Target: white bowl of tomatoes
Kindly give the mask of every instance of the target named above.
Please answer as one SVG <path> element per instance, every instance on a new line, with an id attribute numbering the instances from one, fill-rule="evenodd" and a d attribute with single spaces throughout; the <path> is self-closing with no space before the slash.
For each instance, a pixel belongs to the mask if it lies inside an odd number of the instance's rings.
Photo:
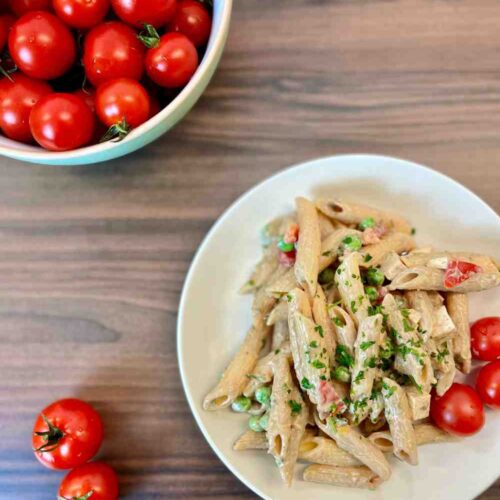
<path id="1" fill-rule="evenodd" d="M 132 152 L 156 139 L 177 123 L 192 107 L 204 91 L 220 60 L 228 33 L 233 0 L 7 0 L 7 5 L 0 10 L 0 155 L 39 164 L 68 165 L 87 164 L 109 160 Z"/>

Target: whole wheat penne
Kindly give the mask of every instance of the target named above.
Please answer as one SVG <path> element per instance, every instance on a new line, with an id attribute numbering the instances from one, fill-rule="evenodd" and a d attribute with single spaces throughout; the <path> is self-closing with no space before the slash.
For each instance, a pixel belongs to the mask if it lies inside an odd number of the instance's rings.
<path id="1" fill-rule="evenodd" d="M 363 247 L 362 252 L 363 258 L 360 263 L 361 267 L 368 267 L 377 266 L 381 264 L 385 256 L 390 252 L 394 252 L 397 254 L 414 249 L 416 245 L 412 236 L 408 234 L 396 232 L 387 234 L 379 242 Z M 365 256 L 370 256 L 370 260 Z"/>
<path id="2" fill-rule="evenodd" d="M 271 245 L 266 248 L 260 261 L 256 266 L 249 279 L 240 289 L 239 293 L 244 294 L 251 293 L 264 284 L 278 267 L 279 266 L 278 255 L 278 249 L 276 245 Z"/>
<path id="3" fill-rule="evenodd" d="M 318 214 L 318 221 L 320 232 L 320 236 L 322 241 L 323 240 L 329 236 L 330 234 L 336 230 L 336 226 L 332 220 L 320 212 Z"/>
<path id="4" fill-rule="evenodd" d="M 300 235 L 297 246 L 295 268 L 295 275 L 298 283 L 308 290 L 310 296 L 314 297 L 316 290 L 319 267 L 319 260 L 321 248 L 321 242 L 319 224 L 317 211 L 313 203 L 306 199 L 299 197 L 296 202 Z"/>
<path id="5" fill-rule="evenodd" d="M 403 218 L 397 215 L 386 212 L 364 205 L 347 202 L 338 198 L 334 199 L 320 199 L 316 200 L 316 205 L 321 212 L 335 220 L 348 224 L 358 224 L 364 219 L 371 217 L 378 223 L 382 224 L 389 229 L 400 232 L 410 234 L 412 229 L 410 224 Z"/>
<path id="6" fill-rule="evenodd" d="M 318 285 L 315 296 L 314 295 L 312 306 L 313 317 L 316 324 L 320 326 L 324 337 L 326 348 L 330 354 L 330 364 L 332 364 L 334 360 L 335 347 L 336 347 L 335 333 L 333 329 L 333 325 L 327 311 L 327 306 L 324 293 L 320 285 Z"/>
<path id="7" fill-rule="evenodd" d="M 434 308 L 428 292 L 417 290 L 408 290 L 404 295 L 410 307 L 420 313 L 420 319 L 421 335 L 425 343 L 434 332 L 435 314 Z"/>
<path id="8" fill-rule="evenodd" d="M 289 270 L 283 266 L 278 266 L 268 279 L 266 283 L 257 290 L 254 296 L 252 306 L 252 310 L 254 314 L 265 316 L 268 315 L 275 305 L 277 300 L 280 296 L 267 293 L 267 287 L 282 280 Z"/>
<path id="9" fill-rule="evenodd" d="M 375 489 L 383 480 L 367 467 L 337 467 L 326 465 L 313 464 L 309 466 L 304 470 L 303 477 L 305 481 L 328 484 L 337 486 L 359 488 Z"/>
<path id="10" fill-rule="evenodd" d="M 456 331 L 456 326 L 449 314 L 447 308 L 443 305 L 442 305 L 434 309 L 434 326 L 432 332 L 432 337 L 437 341 L 442 338 L 446 337 Z"/>
<path id="11" fill-rule="evenodd" d="M 468 298 L 466 294 L 458 293 L 448 293 L 446 296 L 446 305 L 450 316 L 456 328 L 456 333 L 453 338 L 453 350 L 456 363 L 459 370 L 465 373 L 469 373 L 471 366 L 470 330 L 469 323 L 469 317 Z"/>
<path id="12" fill-rule="evenodd" d="M 327 423 L 323 422 L 316 416 L 315 418 L 316 424 L 323 432 L 335 440 L 338 446 L 352 455 L 374 472 L 383 480 L 388 480 L 391 474 L 391 469 L 387 460 L 381 451 L 358 431 L 355 427 L 348 425 L 340 420 L 330 416 Z"/>
<path id="13" fill-rule="evenodd" d="M 233 444 L 233 450 L 237 451 L 252 450 L 268 450 L 268 443 L 267 436 L 265 432 L 255 432 L 251 430 L 247 430 L 242 434 L 239 437 Z"/>
<path id="14" fill-rule="evenodd" d="M 356 466 L 362 465 L 360 461 L 344 450 L 338 447 L 334 440 L 328 437 L 308 435 L 304 437 L 301 442 L 299 450 L 299 459 L 313 463 L 345 467 Z"/>
<path id="15" fill-rule="evenodd" d="M 405 391 L 396 382 L 384 376 L 382 388 L 382 393 L 384 400 L 385 412 L 385 416 L 389 425 L 393 443 L 393 452 L 396 457 L 413 465 L 417 465 L 418 461 L 418 456 L 416 439 L 414 429 L 412 423 L 411 413 L 407 397 Z"/>
<path id="16" fill-rule="evenodd" d="M 354 344 L 357 334 L 355 325 L 353 320 L 351 317 L 343 308 L 329 304 L 327 310 L 333 325 L 336 336 L 337 343 L 346 346 L 349 354 L 353 353 Z"/>
<path id="17" fill-rule="evenodd" d="M 463 252 L 430 252 L 428 253 L 411 253 L 401 257 L 402 260 L 407 267 L 416 267 L 423 266 L 434 267 L 442 269 L 446 269 L 449 262 L 455 260 L 469 262 L 480 266 L 484 272 L 491 273 L 495 273 L 499 271 L 494 261 L 491 257 L 485 255 Z"/>
<path id="18" fill-rule="evenodd" d="M 411 416 L 411 420 L 414 422 L 428 417 L 430 412 L 430 406 L 431 398 L 430 393 L 426 393 L 417 389 L 417 388 L 413 386 L 404 387 L 406 394 L 409 406 Z"/>
<path id="19" fill-rule="evenodd" d="M 224 372 L 221 379 L 214 389 L 211 390 L 204 399 L 203 406 L 204 410 L 218 410 L 229 406 L 243 391 L 248 381 L 247 374 L 251 373 L 257 362 L 258 356 L 263 342 L 269 333 L 270 328 L 265 325 L 263 320 L 257 322 L 257 320 L 248 332 L 244 341 L 237 353 Z"/>
<path id="20" fill-rule="evenodd" d="M 272 340 L 271 349 L 273 351 L 280 348 L 283 344 L 288 343 L 289 339 L 288 319 L 276 322 L 273 326 Z"/>
<path id="21" fill-rule="evenodd" d="M 356 229 L 346 228 L 341 228 L 336 230 L 321 242 L 321 252 L 319 262 L 319 271 L 324 270 L 336 261 L 338 257 L 342 252 L 342 243 L 345 238 L 355 236 L 361 237 L 362 233 Z"/>
<path id="22" fill-rule="evenodd" d="M 464 281 L 456 285 L 451 289 L 444 286 L 445 270 L 429 267 L 420 266 L 410 268 L 396 276 L 388 287 L 389 290 L 431 290 L 448 292 L 467 293 L 485 290 L 500 285 L 500 272 L 492 273 L 480 272 L 472 274 Z"/>
<path id="23" fill-rule="evenodd" d="M 293 267 L 288 269 L 285 273 L 281 275 L 276 277 L 276 279 L 272 281 L 263 289 L 263 293 L 271 297 L 280 298 L 284 296 L 297 286 L 297 283 L 295 275 L 294 268 Z"/>
<path id="24" fill-rule="evenodd" d="M 284 301 L 278 301 L 278 302 L 271 311 L 267 317 L 266 324 L 270 326 L 278 322 L 282 321 L 286 321 L 288 317 L 288 304 Z"/>
<path id="25" fill-rule="evenodd" d="M 406 270 L 406 268 L 399 255 L 395 251 L 391 251 L 386 253 L 380 263 L 380 269 L 383 273 L 386 278 L 390 280 L 394 279 L 397 275 Z M 369 260 L 368 264 L 371 262 Z"/>

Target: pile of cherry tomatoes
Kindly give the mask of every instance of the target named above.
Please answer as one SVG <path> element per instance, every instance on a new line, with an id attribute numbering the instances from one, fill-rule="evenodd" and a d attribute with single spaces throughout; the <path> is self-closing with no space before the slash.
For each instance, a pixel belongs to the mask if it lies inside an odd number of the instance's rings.
<path id="1" fill-rule="evenodd" d="M 40 462 L 51 469 L 62 470 L 73 469 L 62 480 L 58 494 L 58 499 L 69 500 L 117 500 L 119 495 L 119 488 L 117 475 L 110 466 L 102 462 L 89 462 L 100 449 L 103 439 L 103 426 L 100 416 L 92 406 L 81 400 L 73 398 L 58 400 L 45 408 L 38 416 L 34 425 L 32 441 L 33 450 Z"/>
<path id="2" fill-rule="evenodd" d="M 500 409 L 500 317 L 486 317 L 475 322 L 471 328 L 471 346 L 473 357 L 481 361 L 488 361 L 489 363 L 481 367 L 476 378 L 476 390 L 468 385 L 457 383 L 452 384 L 448 391 L 440 397 L 434 396 L 431 403 L 431 417 L 436 425 L 452 435 L 465 436 L 474 434 L 482 428 L 485 422 L 483 404 L 493 409 Z"/>
<path id="3" fill-rule="evenodd" d="M 0 128 L 5 136 L 23 143 L 37 143 L 48 150 L 64 151 L 107 140 L 120 140 L 132 129 L 142 124 L 172 100 L 195 73 L 211 32 L 211 0 L 8 0 L 8 7 L 0 12 L 0 64 L 3 77 L 0 81 Z"/>

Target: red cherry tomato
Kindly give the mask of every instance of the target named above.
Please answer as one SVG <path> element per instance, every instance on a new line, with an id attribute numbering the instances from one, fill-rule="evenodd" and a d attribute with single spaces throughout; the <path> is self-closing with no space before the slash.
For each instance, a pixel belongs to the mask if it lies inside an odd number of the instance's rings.
<path id="1" fill-rule="evenodd" d="M 52 88 L 48 83 L 31 79 L 18 72 L 11 75 L 12 81 L 6 78 L 0 79 L 0 127 L 6 136 L 18 142 L 29 143 L 33 142 L 33 138 L 30 130 L 29 121 L 30 112 L 39 99 L 48 94 L 52 93 Z"/>
<path id="2" fill-rule="evenodd" d="M 103 426 L 100 416 L 92 406 L 81 400 L 74 398 L 69 398 L 56 401 L 44 409 L 38 416 L 34 425 L 32 443 L 36 456 L 42 464 L 54 469 L 67 469 L 79 466 L 91 459 L 97 452 L 101 445 L 103 437 Z"/>
<path id="3" fill-rule="evenodd" d="M 432 396 L 430 415 L 436 425 L 448 433 L 459 436 L 466 436 L 471 435 L 477 432 L 483 427 L 485 418 L 482 403 L 480 398 L 476 391 L 470 386 L 458 383 L 454 383 L 443 396 Z"/>
<path id="4" fill-rule="evenodd" d="M 124 21 L 136 27 L 141 28 L 146 24 L 150 24 L 157 28 L 167 24 L 174 15 L 177 4 L 177 0 L 111 0 L 112 7 L 118 17 Z"/>
<path id="5" fill-rule="evenodd" d="M 0 51 L 3 51 L 7 42 L 10 29 L 13 24 L 14 24 L 15 20 L 14 16 L 8 14 L 0 15 Z"/>
<path id="6" fill-rule="evenodd" d="M 101 121 L 110 128 L 109 133 L 104 139 L 109 139 L 114 138 L 120 140 L 132 129 L 145 122 L 150 117 L 150 99 L 144 87 L 136 81 L 122 78 L 106 82 L 97 89 L 96 100 L 96 108 L 97 114 Z"/>
<path id="7" fill-rule="evenodd" d="M 29 121 L 32 134 L 35 139 L 42 147 L 54 151 L 63 151 L 75 149 L 85 145 L 91 140 L 94 129 L 95 119 L 87 104 L 80 98 L 72 94 L 60 93 L 54 93 L 41 98 L 33 108 L 31 112 Z"/>
<path id="8" fill-rule="evenodd" d="M 500 358 L 500 317 L 485 317 L 475 322 L 471 327 L 471 344 L 472 352 L 475 358 L 486 361 L 491 361 Z"/>
<path id="9" fill-rule="evenodd" d="M 143 58 L 145 51 L 145 47 L 138 39 L 134 30 L 120 22 L 112 21 L 98 25 L 89 32 L 85 38 L 84 47 L 83 61 L 87 77 L 93 85 L 97 87 L 108 80 L 119 78 L 127 78 L 138 80 L 142 77 L 144 67 Z"/>
<path id="10" fill-rule="evenodd" d="M 211 30 L 212 21 L 209 13 L 202 3 L 196 0 L 181 0 L 178 5 L 175 15 L 170 25 L 171 31 L 179 32 L 187 36 L 193 43 L 197 47 L 205 45 L 209 38 Z"/>
<path id="11" fill-rule="evenodd" d="M 95 100 L 96 94 L 96 90 L 93 88 L 85 88 L 85 90 L 80 89 L 72 93 L 82 99 L 87 105 L 91 111 L 93 115 L 96 115 Z M 90 144 L 98 143 L 105 133 L 107 129 L 99 120 L 95 120 L 95 125 L 93 135 Z"/>
<path id="12" fill-rule="evenodd" d="M 54 9 L 58 17 L 71 27 L 79 29 L 88 29 L 98 24 L 103 20 L 107 13 L 110 5 L 109 0 L 53 0 Z"/>
<path id="13" fill-rule="evenodd" d="M 445 288 L 452 288 L 458 285 L 469 278 L 473 274 L 478 273 L 482 271 L 481 267 L 469 262 L 453 260 L 448 263 L 446 271 L 445 270 L 444 283 Z"/>
<path id="14" fill-rule="evenodd" d="M 476 388 L 483 402 L 492 409 L 500 409 L 500 360 L 496 360 L 482 367 L 478 375 L 476 382 Z"/>
<path id="15" fill-rule="evenodd" d="M 10 8 L 14 14 L 18 17 L 20 17 L 28 12 L 42 10 L 49 11 L 51 2 L 50 0 L 9 0 Z"/>
<path id="16" fill-rule="evenodd" d="M 9 36 L 9 50 L 12 57 L 19 69 L 32 78 L 47 80 L 56 78 L 64 74 L 72 65 L 76 56 L 76 47 L 74 39 L 70 31 L 58 18 L 48 12 L 36 11 L 25 14 L 12 26 Z"/>
<path id="17" fill-rule="evenodd" d="M 187 84 L 197 69 L 198 63 L 198 55 L 195 47 L 191 41 L 184 35 L 179 33 L 168 33 L 160 37 L 155 47 L 151 48 L 147 51 L 145 61 L 146 71 L 149 77 L 157 84 L 163 87 L 170 88 L 174 88 L 181 87 Z"/>
<path id="18" fill-rule="evenodd" d="M 58 493 L 59 497 L 66 499 L 73 499 L 88 498 L 94 500 L 117 500 L 119 493 L 119 487 L 117 475 L 111 467 L 102 462 L 92 462 L 79 466 L 67 474 L 62 481 Z M 88 496 L 90 492 L 92 492 L 89 498 Z"/>

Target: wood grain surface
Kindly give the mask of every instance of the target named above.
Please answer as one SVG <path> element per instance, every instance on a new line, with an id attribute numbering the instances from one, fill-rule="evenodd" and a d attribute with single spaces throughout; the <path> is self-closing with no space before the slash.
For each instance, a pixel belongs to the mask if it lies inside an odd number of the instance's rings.
<path id="1" fill-rule="evenodd" d="M 277 170 L 313 157 L 352 152 L 382 153 L 425 163 L 457 179 L 499 210 L 500 164 L 500 2 L 496 0 L 236 0 L 231 32 L 221 65 L 205 95 L 187 118 L 168 135 L 133 155 L 106 164 L 73 168 L 50 168 L 0 159 L 0 490 L 0 499 L 54 499 L 61 474 L 43 469 L 30 451 L 30 433 L 35 414 L 53 399 L 75 395 L 93 402 L 105 419 L 107 436 L 101 456 L 119 470 L 123 498 L 138 500 L 177 498 L 254 498 L 253 494 L 228 472 L 205 442 L 190 413 L 180 384 L 175 347 L 176 314 L 183 281 L 193 255 L 212 223 L 236 197 Z M 499 481 L 479 498 L 500 499 Z"/>

